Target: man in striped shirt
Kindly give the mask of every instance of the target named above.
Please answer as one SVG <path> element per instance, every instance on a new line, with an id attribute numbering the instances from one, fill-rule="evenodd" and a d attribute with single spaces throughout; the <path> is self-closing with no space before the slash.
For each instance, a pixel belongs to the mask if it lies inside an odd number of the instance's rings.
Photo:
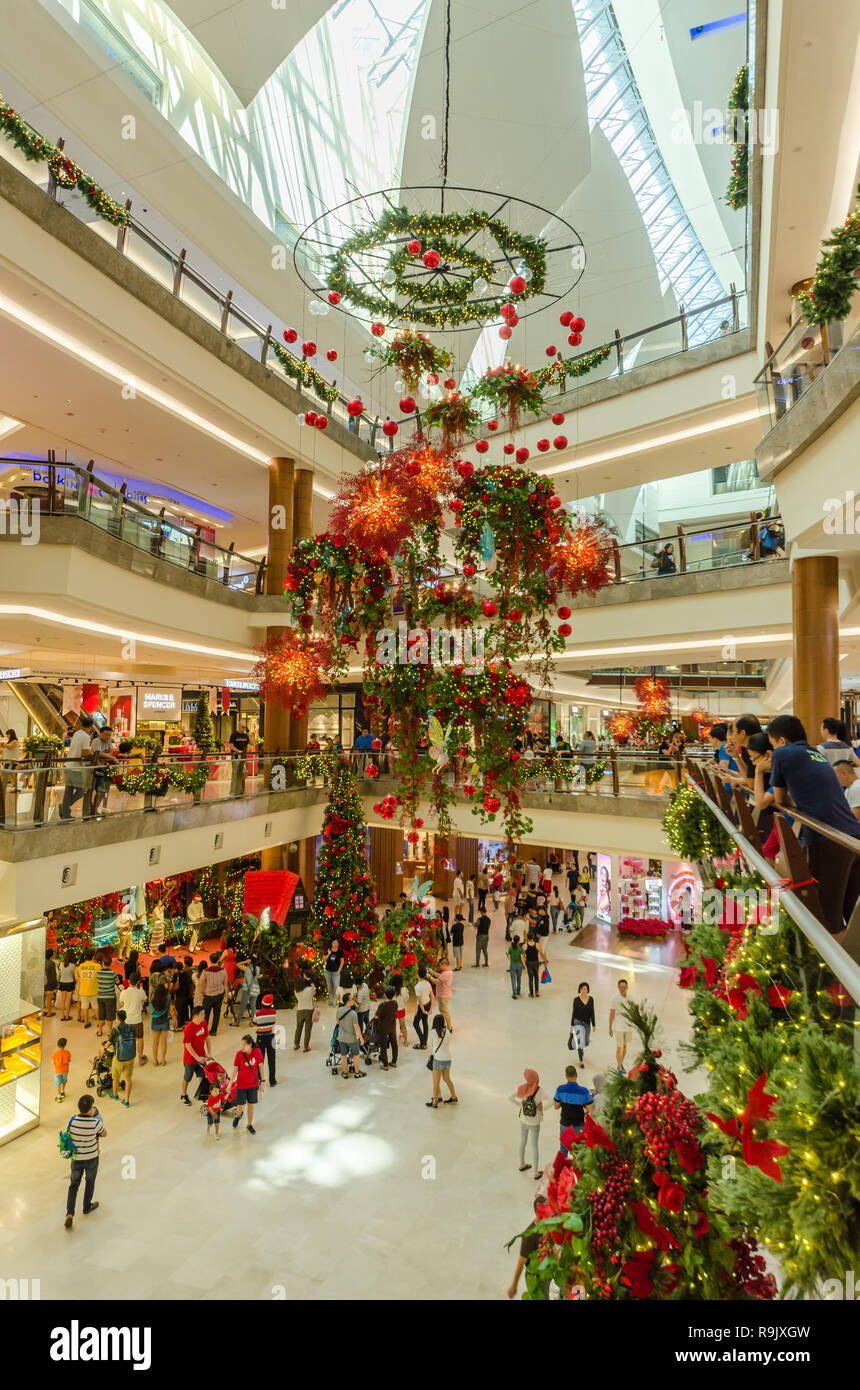
<path id="1" fill-rule="evenodd" d="M 255 1013 L 254 1020 L 256 1031 L 256 1045 L 268 1062 L 269 1085 L 273 1086 L 277 1085 L 275 1074 L 275 1036 L 276 1014 L 271 993 L 263 996 Z"/>
<path id="2" fill-rule="evenodd" d="M 70 1120 L 67 1131 L 76 1148 L 76 1153 L 71 1162 L 70 1183 L 67 1198 L 67 1210 L 64 1225 L 67 1230 L 72 1229 L 78 1190 L 83 1178 L 84 1182 L 83 1213 L 88 1214 L 100 1205 L 92 1200 L 99 1166 L 99 1137 L 108 1134 L 91 1095 L 86 1094 L 80 1097 L 78 1104 L 78 1113 Z"/>
<path id="3" fill-rule="evenodd" d="M 104 950 L 97 959 L 98 968 L 97 979 L 97 1003 L 98 1017 L 97 1036 L 102 1037 L 105 1022 L 107 1021 L 109 1033 L 116 1017 L 117 977 L 111 967 L 112 955 L 110 951 Z"/>

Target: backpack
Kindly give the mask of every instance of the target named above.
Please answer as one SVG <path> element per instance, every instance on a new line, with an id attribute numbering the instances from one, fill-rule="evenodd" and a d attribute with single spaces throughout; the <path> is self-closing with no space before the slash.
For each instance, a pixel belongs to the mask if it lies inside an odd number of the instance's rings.
<path id="1" fill-rule="evenodd" d="M 65 1159 L 73 1159 L 78 1152 L 77 1147 L 69 1132 L 71 1123 L 71 1118 L 65 1129 L 60 1131 L 58 1145 L 61 1157 Z"/>
<path id="2" fill-rule="evenodd" d="M 522 1115 L 527 1118 L 534 1118 L 537 1114 L 538 1106 L 534 1094 L 524 1098 L 521 1108 Z"/>
<path id="3" fill-rule="evenodd" d="M 134 1061 L 136 1050 L 136 1039 L 130 1024 L 125 1023 L 117 1025 L 116 1058 L 119 1062 Z"/>

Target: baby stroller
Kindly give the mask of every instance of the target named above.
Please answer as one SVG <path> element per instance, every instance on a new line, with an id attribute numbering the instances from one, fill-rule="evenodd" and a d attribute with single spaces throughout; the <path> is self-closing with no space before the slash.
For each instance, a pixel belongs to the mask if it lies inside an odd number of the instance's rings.
<path id="1" fill-rule="evenodd" d="M 362 1056 L 368 1065 L 379 1059 L 380 1049 L 379 1029 L 375 1015 L 369 1021 L 368 1027 L 365 1033 L 365 1042 L 362 1049 Z"/>
<path id="2" fill-rule="evenodd" d="M 97 1055 L 92 1061 L 91 1071 L 85 1082 L 88 1089 L 95 1089 L 99 1097 L 113 1090 L 113 1081 L 111 1068 L 115 1053 L 113 1045 L 107 1039 L 101 1047 Z"/>
<path id="3" fill-rule="evenodd" d="M 338 1034 L 339 1030 L 337 1022 L 334 1027 L 330 1043 L 330 1050 L 325 1063 L 326 1067 L 331 1069 L 332 1076 L 336 1077 L 339 1073 L 341 1059 L 338 1044 Z"/>
<path id="4" fill-rule="evenodd" d="M 195 1094 L 195 1099 L 201 1101 L 201 1114 L 205 1115 L 207 1111 L 206 1102 L 209 1096 L 211 1087 L 218 1079 L 227 1077 L 226 1069 L 217 1061 L 209 1060 L 203 1065 L 203 1074 Z M 229 1092 L 221 1111 L 222 1118 L 231 1117 L 236 1105 L 236 1084 L 229 1087 Z"/>

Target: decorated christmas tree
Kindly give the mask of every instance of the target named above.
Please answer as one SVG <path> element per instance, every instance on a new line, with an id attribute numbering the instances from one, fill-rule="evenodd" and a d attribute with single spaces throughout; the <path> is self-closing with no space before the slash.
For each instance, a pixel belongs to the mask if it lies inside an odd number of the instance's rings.
<path id="1" fill-rule="evenodd" d="M 192 732 L 199 752 L 205 756 L 216 752 L 216 742 L 213 723 L 210 710 L 208 691 L 200 691 L 193 723 Z"/>
<path id="2" fill-rule="evenodd" d="M 708 1160 L 717 1147 L 711 1126 L 698 1106 L 680 1091 L 675 1075 L 662 1064 L 660 1050 L 654 1047 L 656 1015 L 630 1002 L 624 1011 L 641 1038 L 641 1050 L 626 1076 L 617 1073 L 606 1088 L 599 1123 L 587 1112 L 583 1134 L 564 1133 L 569 1155 L 557 1154 L 545 1201 L 536 1206 L 536 1228 L 543 1238 L 527 1267 L 526 1299 L 545 1300 L 556 1286 L 564 1299 L 724 1300 L 771 1299 L 777 1290 L 741 1213 L 733 1219 L 714 1202 L 709 1189 Z"/>

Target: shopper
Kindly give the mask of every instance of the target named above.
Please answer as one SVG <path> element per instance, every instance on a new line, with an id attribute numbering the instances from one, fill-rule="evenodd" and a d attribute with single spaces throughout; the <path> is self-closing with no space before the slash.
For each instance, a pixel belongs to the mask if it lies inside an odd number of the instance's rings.
<path id="1" fill-rule="evenodd" d="M 225 1072 L 219 1073 L 210 1084 L 209 1091 L 206 1102 L 207 1134 L 211 1129 L 217 1142 L 220 1138 L 220 1118 L 229 1094 L 230 1084 Z"/>
<path id="2" fill-rule="evenodd" d="M 93 721 L 87 714 L 81 713 L 78 717 L 78 727 L 72 735 L 66 756 L 64 774 L 65 786 L 63 798 L 58 812 L 60 819 L 69 819 L 71 815 L 71 808 L 85 793 L 91 784 L 92 772 L 90 766 L 92 759 L 91 740 L 94 726 Z"/>
<path id="3" fill-rule="evenodd" d="M 455 875 L 452 888 L 451 900 L 455 917 L 459 913 L 463 903 L 465 895 L 464 883 L 462 873 L 458 870 Z"/>
<path id="4" fill-rule="evenodd" d="M 340 976 L 343 960 L 343 954 L 339 947 L 339 942 L 336 937 L 331 943 L 328 954 L 325 960 L 324 971 L 330 1006 L 336 1006 L 336 994 L 340 981 Z"/>
<path id="5" fill-rule="evenodd" d="M 406 1012 L 408 1004 L 408 989 L 405 985 L 402 974 L 398 972 L 391 975 L 390 984 L 395 988 L 396 1012 L 396 1019 L 400 1045 L 405 1047 L 409 1041 L 406 1029 Z"/>
<path id="6" fill-rule="evenodd" d="M 626 1074 L 624 1063 L 627 1047 L 633 1042 L 633 1031 L 631 1023 L 624 1012 L 625 1006 L 633 1002 L 629 992 L 629 985 L 627 979 L 619 979 L 616 991 L 610 1001 L 610 1007 L 608 1029 L 610 1038 L 615 1036 L 616 1046 L 616 1063 L 618 1071 L 622 1074 Z"/>
<path id="7" fill-rule="evenodd" d="M 361 975 L 353 975 L 353 985 L 355 992 L 355 1001 L 361 1030 L 367 1037 L 370 1014 L 371 996 L 369 987 Z"/>
<path id="8" fill-rule="evenodd" d="M 449 1032 L 453 1032 L 452 1020 L 450 1011 L 452 995 L 453 972 L 447 958 L 444 954 L 439 957 L 438 972 L 428 971 L 429 978 L 436 986 L 438 1008 L 443 1017 L 444 1022 Z"/>
<path id="9" fill-rule="evenodd" d="M 132 1029 L 137 1043 L 137 1061 L 141 1066 L 147 1064 L 148 1059 L 143 1050 L 144 1043 L 143 1010 L 147 1001 L 145 992 L 142 987 L 139 973 L 135 972 L 130 978 L 128 984 L 119 994 L 118 1007 L 125 1012 L 127 1022 Z"/>
<path id="10" fill-rule="evenodd" d="M 116 1015 L 118 981 L 111 965 L 111 951 L 104 951 L 97 959 L 97 1013 L 98 1019 L 97 1036 L 102 1037 L 105 1022 L 112 1025 Z"/>
<path id="11" fill-rule="evenodd" d="M 263 1057 L 250 1034 L 245 1034 L 241 1040 L 239 1051 L 235 1054 L 233 1071 L 230 1084 L 237 1086 L 236 1095 L 237 1112 L 232 1122 L 233 1129 L 237 1129 L 242 1118 L 246 1103 L 248 1108 L 247 1130 L 252 1135 L 256 1133 L 253 1123 L 259 1092 L 264 1087 L 263 1069 Z"/>
<path id="12" fill-rule="evenodd" d="M 520 996 L 522 979 L 524 948 L 520 937 L 517 933 L 513 938 L 507 953 L 509 961 L 509 971 L 511 978 L 512 997 L 517 1000 Z"/>
<path id="13" fill-rule="evenodd" d="M 413 1026 L 418 1037 L 418 1043 L 412 1046 L 416 1050 L 427 1050 L 429 1022 L 429 1017 L 432 1001 L 432 987 L 427 977 L 427 967 L 423 964 L 418 967 L 418 978 L 415 984 L 414 989 L 416 1000 L 416 1012 L 413 1019 Z"/>
<path id="14" fill-rule="evenodd" d="M 246 1011 L 253 1017 L 261 990 L 260 977 L 260 968 L 256 957 L 252 955 L 246 963 L 243 980 L 239 993 L 234 1019 L 229 1026 L 238 1027 L 244 1023 Z M 224 966 L 223 957 L 220 963 Z"/>
<path id="15" fill-rule="evenodd" d="M 388 1055 L 391 1050 L 391 1066 L 396 1066 L 398 1058 L 398 1043 L 396 1033 L 396 991 L 390 983 L 385 989 L 383 998 L 378 1005 L 375 1014 L 378 1039 L 380 1046 L 380 1063 L 383 1070 L 389 1069 Z"/>
<path id="16" fill-rule="evenodd" d="M 297 1004 L 296 1025 L 294 1037 L 294 1049 L 298 1051 L 304 1037 L 303 1052 L 311 1051 L 310 1041 L 315 1012 L 314 999 L 314 989 L 313 980 L 303 974 L 297 992 Z"/>
<path id="17" fill-rule="evenodd" d="M 467 880 L 465 886 L 465 897 L 467 906 L 468 920 L 471 925 L 474 921 L 475 917 L 476 893 L 476 875 L 472 873 Z"/>
<path id="18" fill-rule="evenodd" d="M 446 1020 L 442 1014 L 436 1014 L 433 1019 L 429 1061 L 432 1072 L 432 1099 L 426 1102 L 427 1108 L 438 1108 L 441 1084 L 443 1080 L 450 1094 L 445 1100 L 444 1104 L 457 1103 L 458 1097 L 450 1077 L 451 1061 L 451 1045 L 450 1041 L 452 1030 L 446 1027 Z"/>
<path id="19" fill-rule="evenodd" d="M 554 1107 L 560 1111 L 560 1150 L 565 1155 L 569 1152 L 562 1140 L 567 1129 L 572 1127 L 575 1134 L 581 1134 L 584 1128 L 585 1113 L 590 1110 L 593 1099 L 592 1093 L 578 1082 L 578 1071 L 572 1063 L 565 1068 L 565 1081 L 557 1087 L 554 1097 Z"/>
<path id="20" fill-rule="evenodd" d="M 857 772 L 857 766 L 846 759 L 832 764 L 847 801 L 855 818 L 860 819 L 860 779 Z"/>
<path id="21" fill-rule="evenodd" d="M 177 975 L 174 996 L 174 1002 L 176 1010 L 176 1023 L 178 1031 L 184 1029 L 191 1017 L 192 999 L 194 990 L 193 969 L 193 958 L 185 955 L 182 966 Z"/>
<path id="22" fill-rule="evenodd" d="M 211 1059 L 209 1044 L 209 1030 L 205 1019 L 202 1004 L 193 1008 L 191 1020 L 185 1025 L 183 1032 L 183 1078 L 181 1090 L 181 1101 L 188 1106 L 192 1105 L 187 1093 L 189 1083 L 193 1077 L 203 1078 L 205 1063 Z"/>
<path id="23" fill-rule="evenodd" d="M 848 731 L 845 722 L 838 718 L 828 717 L 822 720 L 820 729 L 821 741 L 817 746 L 819 751 L 824 753 L 831 765 L 835 766 L 838 762 L 846 760 L 855 766 L 860 768 L 860 760 L 848 741 Z"/>
<path id="24" fill-rule="evenodd" d="M 85 1094 L 79 1098 L 77 1114 L 70 1120 L 66 1130 L 77 1151 L 72 1158 L 64 1226 L 69 1231 L 73 1226 L 77 1195 L 82 1179 L 84 1180 L 83 1214 L 88 1214 L 99 1207 L 99 1203 L 93 1200 L 99 1164 L 100 1138 L 107 1138 L 107 1132 L 101 1116 L 95 1106 L 92 1095 Z"/>
<path id="25" fill-rule="evenodd" d="M 527 1067 L 524 1071 L 524 1081 L 509 1097 L 510 1101 L 519 1106 L 520 1132 L 519 1157 L 519 1171 L 524 1172 L 533 1167 L 535 1179 L 539 1181 L 542 1175 L 539 1163 L 539 1142 L 540 1128 L 544 1114 L 544 1103 L 549 1099 L 540 1088 L 539 1074 L 534 1070 Z M 525 1157 L 527 1144 L 531 1149 L 532 1162 L 526 1164 Z"/>
<path id="26" fill-rule="evenodd" d="M 575 1039 L 580 1065 L 584 1060 L 584 1050 L 589 1045 L 591 1029 L 596 1027 L 594 1005 L 588 982 L 581 982 L 578 988 L 578 992 L 573 1002 L 571 1021 L 571 1037 Z"/>
<path id="27" fill-rule="evenodd" d="M 53 950 L 49 948 L 46 953 L 44 978 L 43 1017 L 54 1017 L 54 1003 L 58 982 L 57 966 Z"/>
<path id="28" fill-rule="evenodd" d="M 482 869 L 479 873 L 476 880 L 477 898 L 477 906 L 479 912 L 485 912 L 487 895 L 489 889 L 489 880 L 485 869 Z"/>
<path id="29" fill-rule="evenodd" d="M 276 1086 L 275 1030 L 277 1019 L 273 995 L 267 994 L 262 997 L 254 1015 L 254 1022 L 257 1048 L 267 1062 L 269 1083 L 270 1087 Z"/>
<path id="30" fill-rule="evenodd" d="M 170 1028 L 170 996 L 167 975 L 161 972 L 155 972 L 150 975 L 149 1006 L 151 1039 L 153 1054 L 154 1066 L 166 1066 L 167 1041 Z"/>
<path id="31" fill-rule="evenodd" d="M 84 948 L 84 959 L 77 968 L 75 977 L 79 991 L 79 1021 L 84 1023 L 85 1028 L 90 1028 L 92 1024 L 91 1014 L 97 1011 L 98 979 L 99 966 L 95 958 L 94 948 L 90 945 Z"/>
<path id="32" fill-rule="evenodd" d="M 133 1071 L 136 1052 L 136 1039 L 133 1031 L 126 1019 L 125 1012 L 120 1009 L 117 1013 L 116 1022 L 110 1033 L 110 1041 L 115 1050 L 111 1068 L 112 1088 L 109 1094 L 111 1098 L 120 1100 L 125 1107 L 129 1108 L 133 1081 Z M 120 1094 L 124 1089 L 124 1095 Z"/>
<path id="33" fill-rule="evenodd" d="M 529 997 L 540 997 L 540 967 L 548 964 L 547 959 L 535 935 L 530 933 L 526 945 L 524 955 L 529 987 Z"/>
<path id="34" fill-rule="evenodd" d="M 450 940 L 455 972 L 462 971 L 462 964 L 465 924 L 462 913 L 457 911 L 450 929 Z"/>
<path id="35" fill-rule="evenodd" d="M 70 1068 L 71 1054 L 67 1046 L 67 1039 L 63 1037 L 58 1037 L 55 1051 L 51 1055 L 52 1064 L 54 1069 L 56 1094 L 55 1099 L 57 1103 L 63 1103 L 65 1099 L 65 1092 Z"/>
<path id="36" fill-rule="evenodd" d="M 551 928 L 553 933 L 558 932 L 558 922 L 563 910 L 563 906 L 558 887 L 553 885 L 550 895 L 548 906 L 551 923 Z"/>
<path id="37" fill-rule="evenodd" d="M 227 974 L 219 962 L 219 953 L 216 951 L 210 955 L 209 963 L 202 970 L 202 1000 L 206 1021 L 212 1037 L 216 1036 L 227 985 Z"/>
<path id="38" fill-rule="evenodd" d="M 341 1076 L 346 1079 L 349 1073 L 349 1060 L 352 1059 L 353 1075 L 355 1080 L 366 1075 L 360 1068 L 361 1047 L 364 1042 L 365 1035 L 359 1023 L 356 1005 L 350 988 L 345 988 L 340 1005 L 337 1008 L 336 1017 L 338 1032 L 338 1045 L 341 1058 Z"/>
<path id="39" fill-rule="evenodd" d="M 483 965 L 488 967 L 488 949 L 490 926 L 490 919 L 485 910 L 478 917 L 475 923 L 476 933 L 476 950 L 475 969 L 481 964 L 481 955 L 483 955 Z"/>
<path id="40" fill-rule="evenodd" d="M 542 1233 L 534 1228 L 533 1222 L 520 1238 L 520 1243 L 517 1264 L 512 1282 L 507 1291 L 508 1299 L 514 1299 L 517 1294 L 520 1279 L 528 1264 L 529 1258 L 538 1251 L 543 1238 Z M 539 1195 L 535 1198 L 534 1207 L 536 1220 L 538 1206 L 543 1204 L 544 1199 Z"/>
<path id="41" fill-rule="evenodd" d="M 73 950 L 67 950 L 58 972 L 58 991 L 60 995 L 61 1011 L 60 1015 L 61 1021 L 69 1021 L 72 1001 L 76 978 L 76 968 L 75 954 Z"/>

